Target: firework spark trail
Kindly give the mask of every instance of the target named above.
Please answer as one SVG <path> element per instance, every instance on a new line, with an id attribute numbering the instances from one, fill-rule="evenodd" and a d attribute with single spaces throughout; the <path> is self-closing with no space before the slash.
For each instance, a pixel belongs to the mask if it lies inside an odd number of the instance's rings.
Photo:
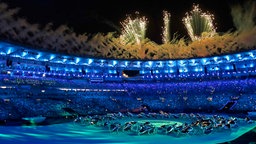
<path id="1" fill-rule="evenodd" d="M 195 5 L 194 4 L 193 9 L 190 13 L 186 13 L 186 17 L 183 18 L 183 22 L 187 30 L 189 35 L 192 40 L 193 41 L 202 39 L 204 37 L 211 37 L 216 34 L 216 29 L 213 24 L 214 16 L 211 14 L 206 13 L 202 12 L 202 11 L 199 7 L 199 5 Z M 207 35 L 202 35 L 204 33 Z"/>
<path id="2" fill-rule="evenodd" d="M 142 17 L 142 18 L 137 17 L 134 19 L 132 19 L 129 15 L 126 20 L 123 22 L 121 22 L 122 27 L 122 33 L 120 37 L 123 43 L 127 44 L 128 43 L 135 43 L 135 42 L 139 45 L 145 39 L 146 31 L 147 21 L 146 17 Z M 138 13 L 139 12 L 135 13 L 138 14 Z"/>
<path id="3" fill-rule="evenodd" d="M 162 34 L 162 42 L 165 44 L 169 42 L 170 42 L 170 20 L 171 14 L 166 11 L 163 11 L 163 18 L 164 26 L 162 28 L 163 33 Z"/>

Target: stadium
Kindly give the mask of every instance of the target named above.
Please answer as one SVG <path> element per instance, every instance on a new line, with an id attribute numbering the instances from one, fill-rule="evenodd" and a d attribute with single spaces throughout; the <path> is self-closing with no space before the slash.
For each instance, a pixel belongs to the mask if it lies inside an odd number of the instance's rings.
<path id="1" fill-rule="evenodd" d="M 80 114 L 104 114 L 104 112 L 125 112 L 132 111 L 146 105 L 152 112 L 157 112 L 161 110 L 168 112 L 191 112 L 195 111 L 202 112 L 220 112 L 243 113 L 254 111 L 256 103 L 254 95 L 255 91 L 255 50 L 239 53 L 227 55 L 203 58 L 176 60 L 151 60 L 153 61 L 86 58 L 64 55 L 42 51 L 1 41 L 1 94 L 4 98 L 3 103 L 14 108 L 19 107 L 27 111 L 21 112 L 24 117 L 39 115 L 51 115 L 48 111 L 59 113 L 63 112 L 63 108 L 70 108 Z M 16 111 L 9 108 L 9 111 L 5 111 L 1 117 L 3 119 L 13 118 L 20 118 L 20 115 L 12 112 Z M 57 99 L 58 106 L 53 100 Z M 40 104 L 40 111 L 36 108 Z M 45 106 L 43 109 L 41 103 Z M 15 103 L 11 102 L 15 99 Z"/>
<path id="2" fill-rule="evenodd" d="M 194 50 L 187 55 L 181 53 L 178 58 L 172 57 L 159 56 L 171 42 L 166 39 L 167 43 L 159 46 L 140 37 L 134 36 L 128 31 L 119 37 L 125 45 L 132 48 L 136 47 L 139 51 L 124 50 L 122 56 L 118 55 L 119 48 L 122 44 L 113 37 L 102 42 L 100 36 L 105 38 L 109 36 L 96 35 L 92 40 L 99 39 L 95 44 L 87 41 L 81 44 L 87 48 L 88 55 L 76 51 L 75 47 L 80 44 L 78 40 L 72 36 L 66 39 L 67 32 L 61 36 L 55 35 L 67 40 L 63 43 L 59 39 L 60 46 L 74 46 L 70 51 L 54 47 L 54 42 L 58 43 L 53 34 L 48 32 L 52 45 L 46 45 L 51 48 L 44 47 L 46 42 L 42 38 L 47 32 L 42 35 L 37 35 L 37 30 L 27 34 L 32 36 L 23 38 L 21 32 L 14 33 L 21 36 L 12 39 L 13 33 L 20 27 L 16 25 L 9 30 L 1 29 L 0 52 L 0 138 L 4 143 L 13 142 L 25 143 L 29 142 L 74 143 L 154 143 L 158 142 L 165 143 L 182 143 L 186 142 L 201 143 L 221 143 L 234 141 L 230 143 L 249 142 L 255 142 L 256 96 L 256 68 L 256 54 L 255 45 L 249 47 L 241 42 L 241 35 L 224 34 L 216 36 L 215 29 L 211 27 L 203 37 L 197 36 L 191 37 L 195 44 L 211 41 L 212 36 L 216 39 L 221 37 L 220 41 L 230 43 L 222 49 L 216 44 L 217 50 L 209 49 L 200 53 L 203 49 Z M 134 27 L 140 32 L 144 35 L 143 28 Z M 164 50 L 153 53 L 158 46 Z M 142 23 L 144 19 L 135 19 L 136 22 Z M 134 55 L 142 50 L 142 55 Z M 196 51 L 202 55 L 192 55 Z M 7 18 L 6 21 L 16 23 Z M 133 42 L 132 46 L 128 44 L 131 40 Z M 178 42 L 174 44 L 183 46 Z M 129 22 L 134 22 L 130 17 Z M 122 23 L 125 27 L 127 23 Z M 104 52 L 109 47 L 109 51 Z M 98 55 L 100 50 L 102 55 Z"/>
<path id="3" fill-rule="evenodd" d="M 220 56 L 193 59 L 152 61 L 134 60 L 85 58 L 40 51 L 27 47 L 1 41 L 1 47 L 1 122 L 10 125 L 24 124 L 26 119 L 41 116 L 45 118 L 56 118 L 92 115 L 104 115 L 110 113 L 136 113 L 134 114 L 149 113 L 151 114 L 160 112 L 171 113 L 205 113 L 216 114 L 221 113 L 244 117 L 250 112 L 255 112 L 256 106 L 255 95 L 255 58 L 256 50 L 245 52 Z"/>

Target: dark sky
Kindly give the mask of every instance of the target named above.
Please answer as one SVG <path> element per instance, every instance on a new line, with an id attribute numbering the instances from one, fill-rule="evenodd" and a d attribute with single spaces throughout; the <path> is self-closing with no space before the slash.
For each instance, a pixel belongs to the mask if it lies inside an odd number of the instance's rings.
<path id="1" fill-rule="evenodd" d="M 89 0 L 91 1 L 85 0 L 3 0 L 1 1 L 7 3 L 11 8 L 17 7 L 21 8 L 18 16 L 25 18 L 32 23 L 38 23 L 43 25 L 52 21 L 56 27 L 63 24 L 65 24 L 72 28 L 76 33 L 87 33 L 108 32 L 120 30 L 120 22 L 126 18 L 126 14 L 132 14 L 136 11 L 139 11 L 141 15 L 145 15 L 149 19 L 149 24 L 147 32 L 147 37 L 156 42 L 161 43 L 162 10 L 168 10 L 171 14 L 171 33 L 177 32 L 181 36 L 186 36 L 187 34 L 184 26 L 182 23 L 182 19 L 185 15 L 185 13 L 191 10 L 193 3 L 199 4 L 203 11 L 208 11 L 215 15 L 215 21 L 218 32 L 225 32 L 229 30 L 234 29 L 230 12 L 230 4 L 234 3 L 234 0 Z"/>

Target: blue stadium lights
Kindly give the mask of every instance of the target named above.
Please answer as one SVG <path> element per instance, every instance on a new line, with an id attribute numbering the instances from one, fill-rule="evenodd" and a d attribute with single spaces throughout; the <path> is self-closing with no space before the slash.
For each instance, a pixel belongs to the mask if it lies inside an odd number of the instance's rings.
<path id="1" fill-rule="evenodd" d="M 9 54 L 12 52 L 13 52 L 13 48 L 12 47 L 8 47 L 6 54 L 8 55 Z"/>
<path id="2" fill-rule="evenodd" d="M 164 78 L 185 77 L 206 76 L 222 74 L 235 75 L 240 74 L 255 74 L 255 60 L 256 50 L 227 55 L 218 56 L 203 58 L 199 58 L 176 60 L 143 60 L 105 59 L 77 57 L 60 54 L 41 51 L 5 42 L 0 42 L 0 55 L 1 61 L 0 66 L 2 66 L 1 70 L 5 70 L 5 66 L 8 60 L 8 68 L 11 74 L 18 75 L 20 73 L 15 71 L 26 71 L 25 75 L 39 76 L 43 77 L 50 76 L 56 76 L 93 77 L 110 77 L 120 79 L 120 75 L 123 70 L 139 70 L 140 75 L 137 77 L 149 78 L 166 79 Z M 48 67 L 48 71 L 44 70 Z"/>
<path id="3" fill-rule="evenodd" d="M 88 65 L 90 65 L 93 61 L 94 60 L 89 58 L 88 61 Z"/>

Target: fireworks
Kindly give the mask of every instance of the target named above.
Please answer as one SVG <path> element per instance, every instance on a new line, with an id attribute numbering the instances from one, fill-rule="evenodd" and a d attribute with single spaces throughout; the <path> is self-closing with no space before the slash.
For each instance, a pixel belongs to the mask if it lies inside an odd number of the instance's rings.
<path id="1" fill-rule="evenodd" d="M 170 13 L 166 12 L 168 11 L 163 11 L 163 18 L 164 26 L 162 28 L 163 31 L 162 36 L 162 42 L 165 44 L 169 42 L 170 40 L 170 17 L 171 17 Z"/>
<path id="2" fill-rule="evenodd" d="M 129 43 L 137 43 L 139 45 L 145 38 L 146 31 L 147 21 L 146 17 L 142 17 L 140 18 L 137 16 L 134 19 L 129 16 L 128 16 L 126 20 L 123 21 L 125 22 L 121 22 L 122 27 L 122 33 L 120 37 L 121 41 L 126 44 Z M 137 12 L 136 12 L 136 15 L 140 14 Z"/>
<path id="3" fill-rule="evenodd" d="M 216 33 L 216 29 L 213 24 L 214 16 L 211 14 L 205 13 L 200 9 L 198 5 L 194 5 L 193 8 L 193 9 L 190 13 L 186 13 L 186 17 L 183 18 L 183 22 L 187 30 L 189 35 L 192 40 L 192 41 L 199 40 L 204 37 L 211 37 Z"/>

